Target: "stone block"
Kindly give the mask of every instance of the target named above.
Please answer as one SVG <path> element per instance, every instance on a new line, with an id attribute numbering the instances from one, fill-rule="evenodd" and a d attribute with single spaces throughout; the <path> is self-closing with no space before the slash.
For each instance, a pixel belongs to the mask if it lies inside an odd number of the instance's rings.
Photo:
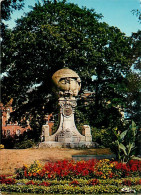
<path id="1" fill-rule="evenodd" d="M 42 132 L 44 139 L 45 143 L 47 141 L 49 141 L 49 125 L 47 124 L 45 125 L 43 125 L 42 128 Z"/>
<path id="2" fill-rule="evenodd" d="M 92 140 L 92 136 L 85 136 L 86 142 L 91 142 Z"/>
<path id="3" fill-rule="evenodd" d="M 85 136 L 91 136 L 91 130 L 89 125 L 83 125 L 82 134 Z"/>

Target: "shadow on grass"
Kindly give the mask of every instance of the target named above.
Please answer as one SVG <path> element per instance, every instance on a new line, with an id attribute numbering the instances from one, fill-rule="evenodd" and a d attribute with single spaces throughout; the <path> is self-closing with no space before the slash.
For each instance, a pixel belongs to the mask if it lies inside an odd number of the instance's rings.
<path id="1" fill-rule="evenodd" d="M 97 148 L 95 149 L 88 149 L 78 150 L 78 153 L 74 154 L 77 155 L 109 155 L 113 154 L 109 148 Z"/>

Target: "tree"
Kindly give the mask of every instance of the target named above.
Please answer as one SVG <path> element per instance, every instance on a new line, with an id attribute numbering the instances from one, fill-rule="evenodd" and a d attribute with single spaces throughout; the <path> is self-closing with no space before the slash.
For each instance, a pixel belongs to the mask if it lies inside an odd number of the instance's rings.
<path id="1" fill-rule="evenodd" d="M 10 20 L 11 18 L 11 12 L 12 14 L 14 10 L 19 10 L 23 8 L 24 4 L 24 2 L 23 2 L 24 0 L 9 0 L 11 1 L 7 0 L 6 1 L 2 1 L 1 4 L 1 19 L 4 20 Z"/>
<path id="2" fill-rule="evenodd" d="M 141 68 L 140 57 L 141 39 L 141 32 L 139 29 L 136 33 L 132 33 L 133 46 L 132 47 L 132 56 L 133 56 L 130 63 L 132 64 L 132 68 L 127 75 L 128 85 L 127 83 L 128 88 L 127 92 L 128 96 L 128 101 L 127 111 L 129 119 L 134 120 L 136 124 L 137 124 L 140 129 L 141 125 L 141 108 L 140 110 L 141 104 L 140 106 L 141 98 Z M 138 18 L 140 22 L 141 16 L 140 18 L 141 15 L 139 11 L 137 9 L 136 11 L 134 10 L 136 13 L 138 17 Z"/>
<path id="3" fill-rule="evenodd" d="M 140 104 L 141 100 L 141 80 L 139 72 L 132 72 L 131 70 L 127 76 L 128 82 L 127 88 L 128 86 L 127 91 L 127 100 L 128 98 L 126 110 L 128 118 L 128 119 L 133 120 L 134 120 L 139 128 L 141 127 L 141 108 Z"/>
<path id="4" fill-rule="evenodd" d="M 139 24 L 140 22 L 141 24 L 141 11 L 137 9 L 133 9 L 132 12 L 133 14 L 137 16 Z M 140 2 L 140 4 L 141 4 L 141 3 Z"/>
<path id="5" fill-rule="evenodd" d="M 16 109 L 17 116 L 21 121 L 21 117 L 29 117 L 35 121 L 37 126 L 39 126 L 37 137 L 43 121 L 43 115 L 46 113 L 55 112 L 57 105 L 52 90 L 51 77 L 55 71 L 66 66 L 76 71 L 80 76 L 82 80 L 82 86 L 83 90 L 88 89 L 96 92 L 95 93 L 91 100 L 91 104 L 88 104 L 88 110 L 81 106 L 82 102 L 82 98 L 78 103 L 78 107 L 81 112 L 87 111 L 85 114 L 91 125 L 96 126 L 114 126 L 117 120 L 118 126 L 120 123 L 121 115 L 117 106 L 124 106 L 126 100 L 125 93 L 125 85 L 127 81 L 126 76 L 131 66 L 130 62 L 131 58 L 132 44 L 132 39 L 126 36 L 116 27 L 111 27 L 107 24 L 99 21 L 102 17 L 102 15 L 98 14 L 92 9 L 87 9 L 86 7 L 80 8 L 76 5 L 71 3 L 66 3 L 66 1 L 56 2 L 46 1 L 43 6 L 40 3 L 36 4 L 32 11 L 17 21 L 17 25 L 14 29 L 7 32 L 7 40 L 5 45 L 3 45 L 3 71 L 8 71 L 8 77 L 3 77 L 2 84 L 3 93 L 2 100 L 5 104 L 10 98 L 13 98 L 13 105 Z M 94 75 L 96 79 L 92 79 Z"/>
<path id="6" fill-rule="evenodd" d="M 7 25 L 5 25 L 4 21 L 7 21 L 11 19 L 11 15 L 14 11 L 15 10 L 19 10 L 23 8 L 24 6 L 24 0 L 4 0 L 6 1 L 2 1 L 1 4 L 1 36 L 4 37 L 6 28 L 7 28 Z"/>
<path id="7" fill-rule="evenodd" d="M 5 39 L 6 40 L 7 25 L 4 24 L 4 21 L 6 21 L 10 20 L 11 16 L 11 13 L 13 13 L 13 11 L 18 9 L 18 10 L 22 9 L 22 8 L 24 5 L 23 1 L 25 0 L 4 0 L 6 1 L 1 1 L 1 16 L 0 14 L 1 18 L 0 31 L 0 36 L 3 40 L 3 44 Z M 1 144 L 1 140 L 2 124 L 2 111 L 0 108 L 0 142 Z M 1 85 L 1 79 L 0 81 L 0 87 Z M 1 87 L 0 89 L 0 95 L 1 93 Z M 1 71 L 0 69 L 0 73 L 1 75 Z M 0 100 L 1 102 L 1 98 L 0 96 Z M 1 55 L 0 57 L 1 59 Z"/>

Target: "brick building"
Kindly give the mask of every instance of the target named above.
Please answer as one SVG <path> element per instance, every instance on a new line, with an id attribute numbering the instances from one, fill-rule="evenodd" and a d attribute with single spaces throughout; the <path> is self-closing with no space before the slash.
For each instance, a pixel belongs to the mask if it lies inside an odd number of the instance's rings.
<path id="1" fill-rule="evenodd" d="M 23 132 L 29 130 L 27 129 L 31 129 L 29 125 L 26 126 L 28 127 L 23 128 L 23 127 L 19 125 L 17 121 L 15 123 L 9 122 L 10 115 L 11 111 L 12 113 L 13 111 L 11 104 L 12 106 L 12 100 L 8 102 L 7 105 L 2 105 L 4 104 L 0 103 L 0 107 L 2 112 L 2 133 L 3 137 L 12 136 L 16 135 L 19 136 L 21 134 L 23 134 Z"/>
<path id="2" fill-rule="evenodd" d="M 12 106 L 12 100 L 8 102 L 7 105 L 4 106 L 1 102 L 0 104 L 0 108 L 2 112 L 2 133 L 3 137 L 13 136 L 17 135 L 18 136 L 24 132 L 25 131 L 31 130 L 31 128 L 28 121 L 27 120 L 27 125 L 26 127 L 22 127 L 17 121 L 15 123 L 9 122 L 10 114 L 10 113 L 14 111 L 13 110 L 11 104 Z M 51 129 L 54 123 L 54 119 L 52 115 L 51 113 L 51 115 L 47 115 L 46 118 L 46 122 L 49 126 L 50 130 L 50 135 L 51 133 Z"/>

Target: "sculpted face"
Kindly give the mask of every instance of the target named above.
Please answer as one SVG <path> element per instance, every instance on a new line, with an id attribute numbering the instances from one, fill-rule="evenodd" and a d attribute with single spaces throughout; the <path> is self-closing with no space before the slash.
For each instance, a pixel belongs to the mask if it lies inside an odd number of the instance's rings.
<path id="1" fill-rule="evenodd" d="M 78 93 L 79 92 L 81 83 L 77 81 L 77 78 L 73 78 L 67 77 L 65 78 L 61 78 L 58 83 L 58 86 L 60 90 L 65 91 L 69 91 L 72 95 L 76 96 Z"/>

